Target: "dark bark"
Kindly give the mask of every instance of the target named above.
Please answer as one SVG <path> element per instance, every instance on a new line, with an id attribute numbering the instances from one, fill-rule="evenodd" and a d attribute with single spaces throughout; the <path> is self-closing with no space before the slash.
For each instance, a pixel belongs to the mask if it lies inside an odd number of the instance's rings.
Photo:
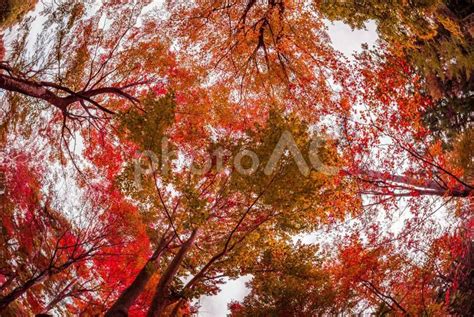
<path id="1" fill-rule="evenodd" d="M 54 93 L 41 85 L 32 81 L 28 81 L 2 74 L 0 74 L 0 88 L 8 91 L 17 92 L 22 94 L 28 96 L 44 100 L 62 110 L 65 110 L 68 102 L 66 99 L 58 96 Z"/>
<path id="2" fill-rule="evenodd" d="M 170 288 L 171 283 L 173 279 L 178 271 L 183 260 L 185 256 L 189 250 L 193 245 L 198 233 L 198 229 L 194 229 L 191 234 L 188 240 L 183 243 L 178 252 L 173 259 L 161 277 L 159 282 L 149 310 L 147 316 L 150 317 L 157 317 L 162 316 L 165 309 L 170 303 L 174 301 Z"/>
<path id="3" fill-rule="evenodd" d="M 105 314 L 104 317 L 111 317 L 128 316 L 128 312 L 130 308 L 138 297 L 143 291 L 146 285 L 150 279 L 157 269 L 157 262 L 166 249 L 170 241 L 163 237 L 160 242 L 154 253 L 150 258 L 145 265 L 140 271 L 132 283 L 124 290 L 116 301 Z"/>
<path id="4" fill-rule="evenodd" d="M 0 73 L 0 88 L 7 91 L 16 92 L 31 97 L 43 100 L 56 107 L 62 111 L 67 116 L 68 114 L 67 109 L 69 105 L 78 102 L 91 104 L 98 110 L 110 114 L 114 114 L 114 112 L 102 106 L 91 98 L 101 95 L 114 95 L 127 100 L 134 104 L 139 103 L 138 99 L 125 92 L 125 89 L 145 83 L 143 82 L 136 82 L 123 87 L 103 87 L 75 92 L 64 86 L 50 82 L 40 81 L 36 81 L 18 76 L 13 73 L 11 68 L 5 65 L 0 64 L 0 72 L 2 69 L 8 73 Z M 58 95 L 59 92 L 65 96 Z M 51 89 L 57 91 L 57 93 L 52 91 Z"/>
<path id="5" fill-rule="evenodd" d="M 28 280 L 15 288 L 5 296 L 0 297 L 0 312 L 4 310 L 7 306 L 17 299 L 22 296 L 32 287 L 48 278 L 64 271 L 70 267 L 94 256 L 96 251 L 98 251 L 102 246 L 101 244 L 103 236 L 101 236 L 89 241 L 93 244 L 90 249 L 76 256 L 74 254 L 79 245 L 86 243 L 78 240 L 76 242 L 73 253 L 67 261 L 57 266 L 55 260 L 61 239 L 57 240 L 56 244 L 56 248 L 51 259 L 48 267 L 35 274 Z"/>
<path id="6" fill-rule="evenodd" d="M 47 277 L 47 273 L 48 272 L 44 271 L 38 275 L 33 278 L 29 279 L 28 281 L 17 287 L 8 294 L 7 295 L 0 298 L 0 312 L 7 308 L 10 303 L 11 303 L 26 293 L 30 288 L 38 283 Z"/>

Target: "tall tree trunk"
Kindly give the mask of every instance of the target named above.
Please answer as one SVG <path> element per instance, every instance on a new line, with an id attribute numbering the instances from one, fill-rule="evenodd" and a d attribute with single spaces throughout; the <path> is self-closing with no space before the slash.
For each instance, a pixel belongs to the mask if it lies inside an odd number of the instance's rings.
<path id="1" fill-rule="evenodd" d="M 128 316 L 128 311 L 138 297 L 143 291 L 148 282 L 157 269 L 157 262 L 166 249 L 171 239 L 167 239 L 167 237 L 163 237 L 160 242 L 154 253 L 137 275 L 133 282 L 124 290 L 115 302 L 105 314 L 104 317 L 115 317 Z"/>
<path id="2" fill-rule="evenodd" d="M 149 310 L 147 316 L 150 317 L 157 317 L 161 316 L 164 310 L 169 304 L 169 302 L 173 301 L 170 290 L 170 285 L 174 277 L 178 271 L 183 260 L 185 256 L 189 250 L 193 245 L 198 233 L 198 229 L 194 229 L 191 234 L 189 238 L 181 247 L 178 252 L 161 277 L 159 282 Z"/>

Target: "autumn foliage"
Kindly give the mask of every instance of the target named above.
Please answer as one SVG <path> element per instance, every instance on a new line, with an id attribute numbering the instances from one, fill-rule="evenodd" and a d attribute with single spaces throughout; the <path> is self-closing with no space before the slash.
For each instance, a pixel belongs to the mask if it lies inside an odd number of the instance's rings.
<path id="1" fill-rule="evenodd" d="M 226 303 L 230 316 L 312 316 L 329 315 L 426 316 L 470 316 L 474 315 L 473 266 L 473 115 L 472 77 L 473 7 L 470 1 L 302 1 L 280 0 L 212 1 L 206 0 L 128 1 L 8 1 L 0 5 L 0 316 L 191 316 L 199 314 L 201 297 L 215 298 L 231 279 L 247 278 L 246 295 Z M 368 20 L 377 22 L 378 43 L 347 56 L 333 48 L 327 21 L 340 21 L 361 29 Z"/>

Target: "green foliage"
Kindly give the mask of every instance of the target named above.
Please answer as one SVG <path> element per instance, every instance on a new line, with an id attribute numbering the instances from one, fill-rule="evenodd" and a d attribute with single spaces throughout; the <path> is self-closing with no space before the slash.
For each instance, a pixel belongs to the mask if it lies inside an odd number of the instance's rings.
<path id="1" fill-rule="evenodd" d="M 423 117 L 424 124 L 432 131 L 435 138 L 442 140 L 445 148 L 452 149 L 453 143 L 456 139 L 457 136 L 467 130 L 474 123 L 474 97 L 469 95 L 469 96 L 454 98 L 445 98 L 441 100 L 434 106 L 429 108 L 424 112 Z"/>
<path id="2" fill-rule="evenodd" d="M 235 148 L 234 152 L 246 149 L 255 153 L 260 163 L 256 171 L 250 175 L 244 175 L 240 173 L 233 173 L 232 184 L 236 191 L 251 191 L 255 196 L 263 192 L 260 202 L 273 208 L 281 213 L 278 224 L 280 228 L 291 231 L 310 230 L 314 229 L 316 219 L 321 220 L 327 216 L 324 206 L 324 197 L 329 197 L 331 189 L 328 185 L 331 181 L 331 176 L 318 171 L 312 166 L 308 156 L 312 139 L 308 125 L 297 118 L 290 116 L 286 118 L 274 111 L 269 117 L 267 124 L 253 132 L 248 132 L 248 139 L 241 140 Z M 305 175 L 303 170 L 298 165 L 295 157 L 287 148 L 276 164 L 272 174 L 267 169 L 278 144 L 288 131 L 302 156 L 302 163 L 308 167 L 309 174 Z M 319 150 L 319 158 L 328 165 L 336 165 L 337 153 L 331 152 L 335 150 L 322 146 Z M 249 168 L 251 163 L 242 158 L 242 164 L 244 168 Z"/>
<path id="3" fill-rule="evenodd" d="M 420 73 L 428 79 L 428 88 L 434 97 L 438 98 L 440 93 L 450 93 L 445 84 L 446 80 L 452 80 L 462 84 L 470 81 L 473 72 L 474 58 L 472 30 L 470 30 L 469 21 L 466 17 L 467 12 L 472 12 L 472 1 L 449 1 L 435 0 L 413 1 L 355 1 L 320 1 L 315 1 L 315 5 L 329 20 L 341 20 L 356 28 L 363 28 L 365 23 L 370 20 L 376 20 L 379 36 L 389 44 L 390 50 L 396 54 L 402 53 Z M 433 81 L 438 86 L 433 92 Z"/>
<path id="4" fill-rule="evenodd" d="M 120 120 L 122 133 L 128 138 L 136 144 L 143 150 L 148 150 L 152 151 L 157 155 L 161 154 L 162 139 L 165 135 L 166 130 L 171 126 L 174 121 L 174 117 L 175 103 L 173 94 L 168 94 L 159 98 L 153 93 L 149 93 L 142 101 L 140 107 L 142 109 L 134 108 L 124 114 Z"/>
<path id="5" fill-rule="evenodd" d="M 468 182 L 472 182 L 474 178 L 474 128 L 470 128 L 464 132 L 459 135 L 458 140 L 455 144 L 454 147 L 455 156 L 454 163 L 461 168 L 464 172 L 464 177 Z"/>
<path id="6" fill-rule="evenodd" d="M 314 316 L 337 313 L 337 304 L 335 303 L 336 293 L 328 276 L 321 267 L 321 261 L 316 255 L 317 249 L 313 246 L 299 245 L 293 246 L 280 244 L 278 248 L 266 250 L 261 258 L 255 263 L 256 268 L 253 279 L 249 283 L 252 292 L 241 302 L 229 305 L 234 317 L 253 316 Z"/>

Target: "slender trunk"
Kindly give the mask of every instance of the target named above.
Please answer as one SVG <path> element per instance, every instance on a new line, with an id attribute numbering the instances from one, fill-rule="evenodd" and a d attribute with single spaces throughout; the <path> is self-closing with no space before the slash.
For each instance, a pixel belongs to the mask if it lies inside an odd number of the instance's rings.
<path id="1" fill-rule="evenodd" d="M 170 315 L 170 317 L 178 317 L 178 314 L 181 307 L 186 301 L 187 300 L 182 299 L 178 301 L 174 307 Z"/>
<path id="2" fill-rule="evenodd" d="M 170 241 L 164 237 L 163 237 L 160 242 L 154 253 L 150 258 L 145 265 L 140 271 L 132 283 L 123 291 L 119 297 L 115 302 L 105 314 L 104 317 L 111 317 L 128 316 L 128 312 L 130 308 L 133 304 L 137 298 L 143 291 L 146 285 L 150 279 L 157 269 L 157 260 L 161 257 Z"/>
<path id="3" fill-rule="evenodd" d="M 0 297 L 0 312 L 4 310 L 9 304 L 17 299 L 23 295 L 32 287 L 40 283 L 46 279 L 55 275 L 68 269 L 71 265 L 76 264 L 90 256 L 91 249 L 81 255 L 74 258 L 71 258 L 58 267 L 53 266 L 53 262 L 51 262 L 49 267 L 43 270 L 38 274 L 34 277 L 31 278 L 21 285 L 17 287 L 8 294 L 6 296 Z"/>
<path id="4" fill-rule="evenodd" d="M 216 261 L 221 257 L 226 254 L 226 250 L 223 250 L 218 254 L 212 257 L 206 265 L 187 283 L 182 290 L 183 292 L 193 287 L 196 282 L 202 278 L 212 264 Z M 183 300 L 179 298 L 168 296 L 165 303 L 163 308 L 166 308 L 176 303 L 176 304 L 170 316 L 172 317 L 177 315 L 179 308 L 182 304 Z"/>
<path id="5" fill-rule="evenodd" d="M 7 308 L 8 305 L 26 293 L 30 288 L 38 283 L 42 280 L 47 276 L 47 271 L 42 271 L 39 275 L 35 277 L 30 279 L 20 286 L 17 287 L 8 294 L 7 295 L 0 298 L 0 312 Z"/>
<path id="6" fill-rule="evenodd" d="M 147 316 L 150 317 L 157 317 L 161 316 L 164 310 L 169 304 L 173 300 L 170 291 L 170 285 L 174 277 L 178 271 L 183 260 L 185 256 L 189 250 L 193 245 L 198 233 L 198 229 L 194 229 L 189 238 L 181 247 L 178 252 L 161 277 L 159 282 L 149 310 Z"/>
<path id="7" fill-rule="evenodd" d="M 224 249 L 216 255 L 212 257 L 204 267 L 185 285 L 182 291 L 183 292 L 187 290 L 192 288 L 196 282 L 200 280 L 212 265 L 227 252 L 227 249 Z M 166 300 L 165 306 L 164 308 L 168 307 L 176 303 L 176 304 L 170 316 L 172 317 L 176 315 L 183 301 L 178 298 L 169 296 Z"/>
<path id="8" fill-rule="evenodd" d="M 65 298 L 66 298 L 69 290 L 76 282 L 77 281 L 73 280 L 66 285 L 52 301 L 44 308 L 42 313 L 41 314 L 47 315 L 47 312 L 54 308 L 55 306 Z"/>
<path id="9" fill-rule="evenodd" d="M 405 176 L 387 173 L 385 173 L 369 170 L 360 170 L 355 173 L 346 173 L 350 175 L 369 178 L 369 180 L 378 181 L 387 181 L 397 183 L 405 184 L 411 186 L 416 186 L 428 189 L 436 190 L 441 189 L 439 184 L 432 180 L 422 180 L 422 181 L 412 178 Z"/>
<path id="10" fill-rule="evenodd" d="M 430 179 L 420 180 L 409 177 L 387 173 L 383 173 L 369 170 L 360 170 L 355 173 L 345 172 L 349 175 L 368 179 L 364 181 L 377 183 L 376 182 L 390 183 L 397 184 L 401 184 L 411 188 L 415 192 L 421 195 L 445 196 L 452 197 L 467 197 L 473 194 L 474 190 L 473 187 L 464 184 L 460 184 L 455 188 L 445 188 L 438 183 Z M 412 193 L 405 193 L 398 196 L 408 196 L 413 195 Z"/>

